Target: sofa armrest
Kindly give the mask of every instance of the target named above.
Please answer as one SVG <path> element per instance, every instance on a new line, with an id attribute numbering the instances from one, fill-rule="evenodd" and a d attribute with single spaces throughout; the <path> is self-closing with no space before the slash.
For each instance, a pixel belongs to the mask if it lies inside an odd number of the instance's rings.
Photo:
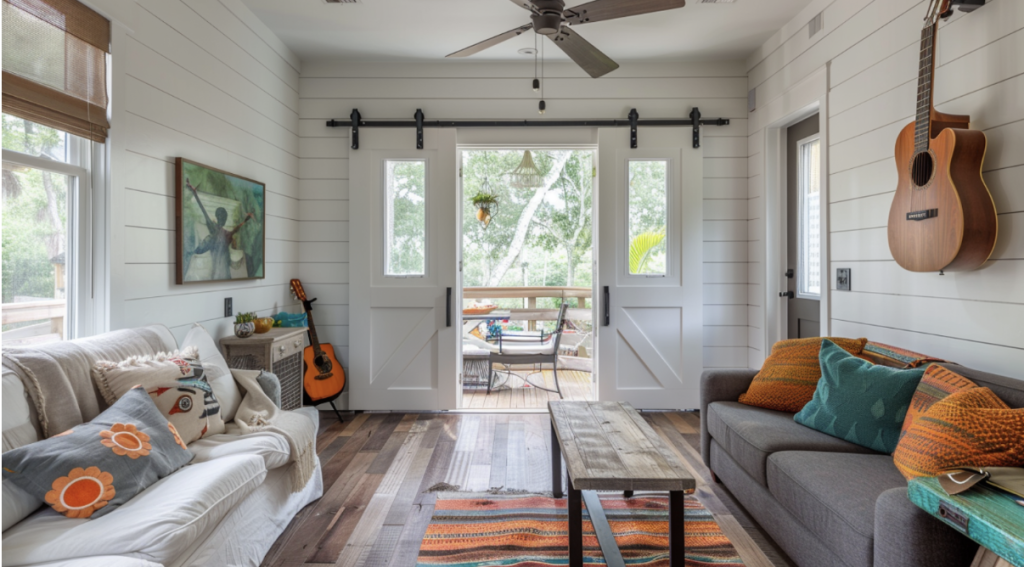
<path id="1" fill-rule="evenodd" d="M 700 392 L 701 446 L 701 453 L 705 464 L 710 467 L 710 435 L 707 425 L 707 408 L 709 404 L 718 401 L 737 401 L 739 396 L 747 391 L 754 377 L 758 371 L 749 369 L 738 369 L 734 370 L 711 370 L 703 372 L 701 379 Z"/>
<path id="2" fill-rule="evenodd" d="M 961 567 L 971 564 L 979 545 L 921 509 L 910 501 L 907 487 L 890 489 L 882 493 L 876 501 L 874 527 L 874 567 Z"/>

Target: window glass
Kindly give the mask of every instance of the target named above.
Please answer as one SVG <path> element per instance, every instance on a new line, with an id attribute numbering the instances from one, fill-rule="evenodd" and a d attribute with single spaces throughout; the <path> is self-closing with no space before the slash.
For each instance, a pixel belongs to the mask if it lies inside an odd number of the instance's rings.
<path id="1" fill-rule="evenodd" d="M 629 161 L 628 176 L 628 233 L 629 273 L 637 275 L 665 275 L 667 271 L 666 261 L 667 251 L 668 162 L 663 160 L 643 161 Z"/>
<path id="2" fill-rule="evenodd" d="M 65 320 L 67 312 L 69 275 L 68 216 L 69 190 L 73 189 L 75 178 L 27 167 L 21 167 L 4 162 L 2 174 L 3 209 L 2 266 L 2 340 L 5 345 L 23 342 L 41 342 L 65 338 Z"/>
<path id="3" fill-rule="evenodd" d="M 820 143 L 818 138 L 799 143 L 798 151 L 799 191 L 799 219 L 798 230 L 799 250 L 798 295 L 816 299 L 820 297 L 821 290 L 820 221 Z"/>
<path id="4" fill-rule="evenodd" d="M 6 114 L 2 114 L 2 141 L 3 149 L 16 151 L 30 155 L 64 162 L 68 162 L 68 134 L 58 130 Z"/>
<path id="5" fill-rule="evenodd" d="M 386 204 L 385 208 L 386 276 L 421 276 L 426 274 L 426 162 L 422 160 L 387 160 L 386 165 Z"/>

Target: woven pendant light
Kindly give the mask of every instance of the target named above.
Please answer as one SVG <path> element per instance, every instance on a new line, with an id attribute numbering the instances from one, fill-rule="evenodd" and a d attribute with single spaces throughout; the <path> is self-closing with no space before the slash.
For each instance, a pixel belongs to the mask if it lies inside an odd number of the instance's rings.
<path id="1" fill-rule="evenodd" d="M 544 184 L 543 176 L 534 161 L 530 150 L 526 150 L 519 166 L 510 173 L 511 185 L 517 188 L 535 188 L 540 187 Z"/>

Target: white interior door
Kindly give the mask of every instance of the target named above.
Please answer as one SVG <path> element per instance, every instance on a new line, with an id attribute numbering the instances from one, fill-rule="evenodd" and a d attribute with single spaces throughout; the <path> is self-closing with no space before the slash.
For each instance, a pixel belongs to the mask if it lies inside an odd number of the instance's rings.
<path id="1" fill-rule="evenodd" d="M 639 149 L 630 149 L 628 129 L 599 129 L 598 248 L 598 358 L 599 394 L 601 401 L 626 401 L 638 408 L 658 409 L 699 408 L 698 389 L 702 366 L 703 317 L 702 294 L 702 150 L 691 148 L 692 130 L 685 128 L 647 128 L 639 133 Z M 631 262 L 631 243 L 635 259 Z"/>
<path id="2" fill-rule="evenodd" d="M 457 219 L 455 129 L 429 129 L 424 132 L 424 150 L 415 150 L 413 132 L 406 130 L 370 129 L 362 131 L 360 149 L 350 152 L 351 259 L 350 288 L 350 410 L 436 410 L 457 408 L 458 308 L 456 301 L 456 223 Z"/>

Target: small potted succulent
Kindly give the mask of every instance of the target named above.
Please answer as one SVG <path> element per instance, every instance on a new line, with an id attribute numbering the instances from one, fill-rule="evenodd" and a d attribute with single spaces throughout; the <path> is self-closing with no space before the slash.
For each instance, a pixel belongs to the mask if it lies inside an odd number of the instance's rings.
<path id="1" fill-rule="evenodd" d="M 239 338 L 249 338 L 255 331 L 255 321 L 257 318 L 256 312 L 250 312 L 248 313 L 240 313 L 236 315 L 234 327 L 234 333 Z"/>
<path id="2" fill-rule="evenodd" d="M 496 211 L 498 203 L 497 195 L 485 191 L 481 191 L 472 198 L 472 203 L 477 209 L 476 218 L 487 227 Z"/>

